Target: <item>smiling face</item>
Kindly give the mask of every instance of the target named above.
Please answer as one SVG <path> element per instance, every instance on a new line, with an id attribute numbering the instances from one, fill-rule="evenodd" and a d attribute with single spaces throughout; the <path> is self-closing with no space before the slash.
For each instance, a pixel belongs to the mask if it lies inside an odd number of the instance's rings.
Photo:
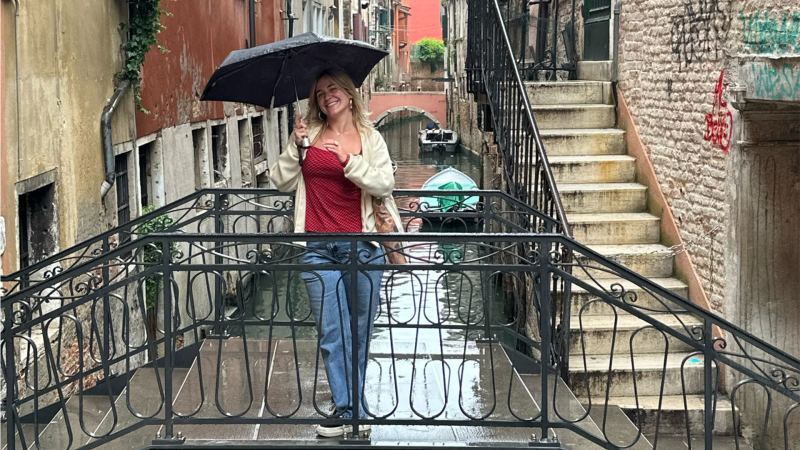
<path id="1" fill-rule="evenodd" d="M 323 76 L 317 81 L 315 95 L 316 103 L 323 114 L 328 117 L 335 117 L 350 109 L 350 98 L 343 88 L 339 87 L 329 76 Z"/>

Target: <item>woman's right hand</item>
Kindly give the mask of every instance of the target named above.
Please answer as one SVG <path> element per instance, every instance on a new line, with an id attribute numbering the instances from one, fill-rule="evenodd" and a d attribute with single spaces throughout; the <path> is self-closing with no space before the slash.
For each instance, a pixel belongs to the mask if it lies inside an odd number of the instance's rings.
<path id="1" fill-rule="evenodd" d="M 302 140 L 304 137 L 308 137 L 308 128 L 306 124 L 301 115 L 295 115 L 294 129 L 295 143 L 300 148 Z"/>

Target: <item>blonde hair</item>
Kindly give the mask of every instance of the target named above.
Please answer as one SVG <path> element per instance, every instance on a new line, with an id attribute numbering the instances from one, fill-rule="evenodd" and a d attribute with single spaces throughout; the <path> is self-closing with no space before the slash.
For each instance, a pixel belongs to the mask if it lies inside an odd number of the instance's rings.
<path id="1" fill-rule="evenodd" d="M 321 78 L 326 76 L 330 78 L 335 86 L 345 92 L 352 99 L 352 108 L 353 124 L 359 133 L 363 133 L 375 128 L 366 114 L 365 108 L 360 96 L 350 76 L 342 70 L 325 70 L 320 74 L 312 85 L 308 102 L 308 109 L 305 120 L 310 129 L 315 126 L 323 127 L 327 125 L 326 115 L 321 111 L 317 102 L 316 95 L 317 84 Z"/>

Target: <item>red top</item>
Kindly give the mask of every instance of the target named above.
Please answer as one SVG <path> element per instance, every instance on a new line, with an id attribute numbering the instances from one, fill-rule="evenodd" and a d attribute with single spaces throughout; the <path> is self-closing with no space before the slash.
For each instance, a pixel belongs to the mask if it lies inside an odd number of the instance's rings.
<path id="1" fill-rule="evenodd" d="M 327 233 L 348 232 L 362 232 L 361 205 L 361 189 L 351 181 L 344 176 L 344 169 L 334 153 L 316 147 L 312 147 L 306 152 L 302 172 L 306 187 L 306 231 Z"/>

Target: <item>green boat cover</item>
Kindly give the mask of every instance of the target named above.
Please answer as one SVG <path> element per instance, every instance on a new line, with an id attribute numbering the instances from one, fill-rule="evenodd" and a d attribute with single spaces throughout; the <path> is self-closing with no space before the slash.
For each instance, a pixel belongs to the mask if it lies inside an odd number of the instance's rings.
<path id="1" fill-rule="evenodd" d="M 464 205 L 465 197 L 462 195 L 453 195 L 449 196 L 438 196 L 436 197 L 443 211 L 448 211 L 455 206 L 460 207 Z M 438 190 L 463 190 L 462 186 L 459 182 L 451 181 L 438 186 Z"/>

